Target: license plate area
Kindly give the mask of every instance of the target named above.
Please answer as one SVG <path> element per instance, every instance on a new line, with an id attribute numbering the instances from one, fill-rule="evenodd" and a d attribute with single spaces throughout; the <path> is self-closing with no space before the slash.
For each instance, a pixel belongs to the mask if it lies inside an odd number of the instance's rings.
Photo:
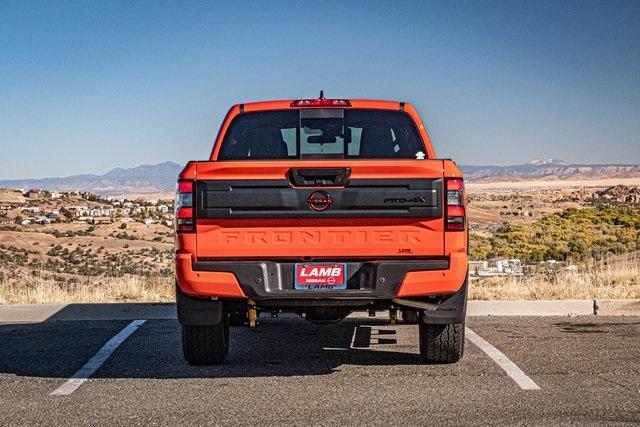
<path id="1" fill-rule="evenodd" d="M 334 290 L 347 289 L 347 268 L 346 263 L 296 263 L 294 270 L 294 288 L 297 290 Z"/>

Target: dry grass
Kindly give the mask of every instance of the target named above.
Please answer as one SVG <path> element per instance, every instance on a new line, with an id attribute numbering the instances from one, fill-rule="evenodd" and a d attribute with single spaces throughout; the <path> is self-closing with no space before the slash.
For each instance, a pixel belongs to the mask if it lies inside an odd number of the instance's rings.
<path id="1" fill-rule="evenodd" d="M 78 283 L 62 283 L 53 280 L 30 276 L 23 273 L 9 275 L 5 272 L 0 278 L 0 304 L 35 304 L 58 303 L 95 303 L 118 302 L 164 302 L 174 300 L 174 283 L 171 277 L 163 278 L 149 278 L 134 276 L 116 278 L 106 277 L 85 277 Z"/>
<path id="2" fill-rule="evenodd" d="M 469 299 L 484 300 L 544 300 L 579 299 L 629 299 L 640 298 L 640 263 L 638 259 L 628 259 L 628 260 L 607 265 L 601 264 L 595 264 L 587 267 L 585 271 L 577 273 L 565 272 L 527 276 L 521 278 L 511 277 L 496 277 L 471 281 Z"/>
<path id="3" fill-rule="evenodd" d="M 522 278 L 508 277 L 497 277 L 471 281 L 469 299 L 483 300 L 590 299 L 625 299 L 640 298 L 640 259 L 634 258 L 606 265 L 602 264 L 591 265 L 582 273 L 564 272 L 526 276 Z M 0 304 L 88 303 L 127 302 L 165 302 L 174 300 L 174 283 L 172 277 L 163 277 L 149 278 L 134 276 L 117 278 L 107 277 L 85 277 L 78 283 L 63 283 L 50 279 L 32 276 L 25 272 L 9 273 L 7 270 L 0 272 Z"/>

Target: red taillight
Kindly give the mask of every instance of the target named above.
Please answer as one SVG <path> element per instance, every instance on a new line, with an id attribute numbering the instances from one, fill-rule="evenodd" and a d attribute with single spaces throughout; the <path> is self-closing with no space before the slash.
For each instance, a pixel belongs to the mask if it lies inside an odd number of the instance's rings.
<path id="1" fill-rule="evenodd" d="M 464 184 L 462 179 L 457 178 L 455 179 L 446 179 L 446 231 L 461 231 L 466 229 L 466 214 L 464 204 Z"/>
<path id="2" fill-rule="evenodd" d="M 297 100 L 293 101 L 290 105 L 292 107 L 347 107 L 351 106 L 350 100 L 340 99 L 326 99 L 322 98 L 320 99 L 305 99 Z"/>
<path id="3" fill-rule="evenodd" d="M 194 190 L 193 181 L 178 181 L 177 186 L 175 208 L 176 228 L 176 232 L 181 233 L 195 232 L 195 222 L 193 206 L 194 194 Z"/>
<path id="4" fill-rule="evenodd" d="M 181 207 L 178 211 L 176 215 L 177 220 L 178 219 L 192 219 L 193 217 L 193 208 L 191 207 Z"/>
<path id="5" fill-rule="evenodd" d="M 179 181 L 177 185 L 177 192 L 180 193 L 192 193 L 193 191 L 193 181 Z"/>
<path id="6" fill-rule="evenodd" d="M 463 190 L 464 187 L 462 179 L 448 179 L 447 182 L 447 190 L 450 191 L 458 191 Z"/>

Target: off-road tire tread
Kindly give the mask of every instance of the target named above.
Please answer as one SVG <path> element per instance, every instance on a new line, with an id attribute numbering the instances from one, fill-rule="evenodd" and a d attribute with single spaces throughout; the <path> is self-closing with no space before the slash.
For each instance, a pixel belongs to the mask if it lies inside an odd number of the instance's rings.
<path id="1" fill-rule="evenodd" d="M 184 357 L 190 365 L 214 365 L 221 364 L 226 358 L 228 351 L 228 322 L 222 322 L 221 324 L 210 326 L 182 326 L 182 345 Z"/>
<path id="2" fill-rule="evenodd" d="M 425 324 L 422 320 L 419 324 L 419 335 L 420 353 L 424 362 L 429 363 L 453 363 L 458 362 L 463 355 L 464 349 L 465 336 L 464 332 L 465 328 L 465 323 L 446 324 L 442 325 L 434 324 Z"/>

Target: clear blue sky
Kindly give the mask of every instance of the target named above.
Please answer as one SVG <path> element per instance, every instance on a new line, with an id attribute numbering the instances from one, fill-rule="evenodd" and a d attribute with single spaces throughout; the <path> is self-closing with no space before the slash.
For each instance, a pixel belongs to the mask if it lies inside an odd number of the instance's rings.
<path id="1" fill-rule="evenodd" d="M 439 155 L 453 158 L 464 164 L 510 164 L 551 157 L 578 162 L 615 162 L 640 163 L 640 1 L 450 2 L 281 2 L 41 1 L 4 1 L 0 1 L 0 179 L 67 175 L 87 172 L 102 173 L 113 167 L 206 158 L 224 113 L 232 103 L 254 100 L 315 97 L 322 88 L 328 96 L 393 99 L 413 102 L 425 119 Z"/>

